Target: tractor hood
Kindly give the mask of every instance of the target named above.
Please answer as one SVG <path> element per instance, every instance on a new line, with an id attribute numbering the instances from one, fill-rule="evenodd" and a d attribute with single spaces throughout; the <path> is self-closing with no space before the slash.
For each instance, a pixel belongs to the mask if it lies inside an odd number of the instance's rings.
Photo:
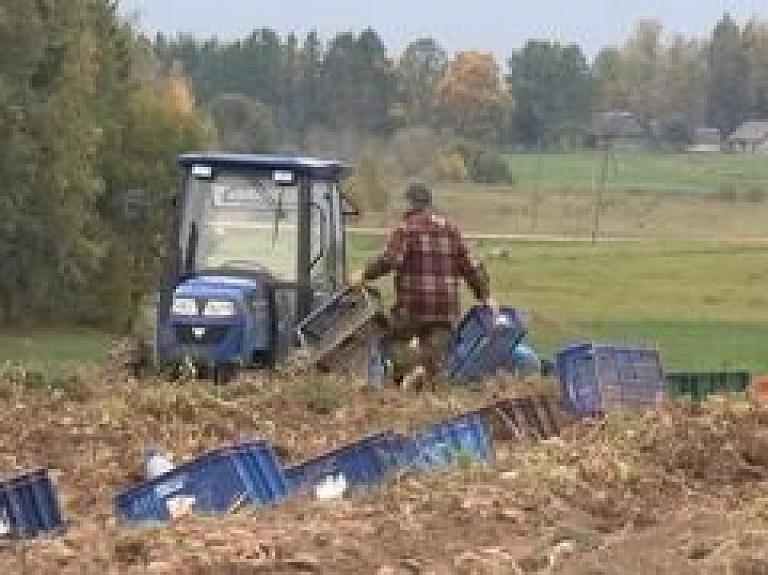
<path id="1" fill-rule="evenodd" d="M 174 296 L 211 299 L 216 298 L 242 302 L 245 298 L 259 297 L 264 290 L 264 284 L 256 280 L 236 277 L 212 275 L 208 276 L 199 276 L 182 281 L 175 289 Z"/>
<path id="2" fill-rule="evenodd" d="M 268 353 L 272 335 L 267 297 L 267 278 L 245 278 L 241 276 L 210 273 L 183 278 L 173 291 L 174 306 L 179 305 L 177 312 L 172 308 L 160 337 L 161 354 L 173 362 L 179 362 L 190 356 L 202 365 L 230 364 L 245 365 L 253 361 L 257 354 Z M 228 306 L 220 302 L 232 304 Z"/>

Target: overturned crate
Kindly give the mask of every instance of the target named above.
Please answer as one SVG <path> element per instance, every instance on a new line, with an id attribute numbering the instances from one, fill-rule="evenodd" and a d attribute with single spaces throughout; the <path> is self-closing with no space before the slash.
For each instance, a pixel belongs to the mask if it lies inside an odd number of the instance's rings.
<path id="1" fill-rule="evenodd" d="M 311 313 L 297 328 L 297 334 L 308 365 L 323 371 L 328 371 L 354 377 L 366 377 L 373 356 L 380 352 L 380 345 L 386 329 L 386 322 L 380 313 L 376 294 L 367 289 L 351 289 L 347 288 L 338 292 L 327 302 Z"/>
<path id="2" fill-rule="evenodd" d="M 665 375 L 659 350 L 644 347 L 591 342 L 582 342 L 564 347 L 557 355 L 557 373 L 561 383 L 563 404 L 566 410 L 578 415 L 593 416 L 618 411 L 634 411 L 657 408 L 663 403 L 665 396 Z"/>
<path id="3" fill-rule="evenodd" d="M 463 317 L 456 330 L 448 353 L 443 365 L 443 370 L 448 377 L 459 382 L 475 382 L 511 368 L 510 361 L 512 351 L 526 335 L 525 322 L 520 312 L 514 308 L 502 307 L 496 313 L 488 307 L 474 305 Z"/>
<path id="4" fill-rule="evenodd" d="M 0 481 L 0 538 L 15 539 L 33 538 L 44 534 L 56 532 L 64 528 L 65 524 L 60 508 L 57 495 L 47 469 L 37 469 Z"/>
<path id="5" fill-rule="evenodd" d="M 386 480 L 396 469 L 400 463 L 399 455 L 405 438 L 390 431 L 385 431 L 362 438 L 357 441 L 336 448 L 285 468 L 285 473 L 289 490 L 293 492 L 301 492 L 310 491 L 323 483 L 329 478 L 343 476 L 345 483 L 350 489 L 355 490 L 376 486 Z"/>
<path id="6" fill-rule="evenodd" d="M 252 441 L 204 453 L 192 461 L 186 462 L 155 478 L 120 492 L 114 499 L 116 514 L 120 519 L 130 522 L 151 522 L 164 521 L 188 512 L 200 514 L 222 514 L 232 511 L 242 505 L 265 505 L 282 499 L 287 493 L 286 479 L 281 466 L 270 445 L 263 441 Z"/>
<path id="7" fill-rule="evenodd" d="M 509 441 L 532 440 L 543 440 L 558 436 L 568 420 L 558 408 L 557 401 L 554 397 L 543 395 L 503 399 L 479 410 L 485 415 L 493 439 Z"/>
<path id="8" fill-rule="evenodd" d="M 430 425 L 412 434 L 408 441 L 400 446 L 401 454 L 398 458 L 401 464 L 412 470 L 419 471 L 429 471 L 437 468 L 456 465 L 464 461 L 479 463 L 492 460 L 494 456 L 491 434 L 488 425 L 487 414 L 480 410 L 462 414 Z"/>

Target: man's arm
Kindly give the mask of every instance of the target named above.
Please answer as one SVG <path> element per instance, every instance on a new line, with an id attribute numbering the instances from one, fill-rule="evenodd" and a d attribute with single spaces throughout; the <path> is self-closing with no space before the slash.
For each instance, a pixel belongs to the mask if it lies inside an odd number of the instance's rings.
<path id="1" fill-rule="evenodd" d="M 459 273 L 470 288 L 473 294 L 478 301 L 488 301 L 490 298 L 490 279 L 486 269 L 483 263 L 473 259 L 470 255 L 469 250 L 460 231 L 456 230 L 458 245 L 458 267 Z"/>
<path id="2" fill-rule="evenodd" d="M 373 281 L 399 268 L 403 265 L 405 259 L 407 248 L 407 235 L 404 227 L 398 227 L 392 231 L 389 238 L 385 249 L 380 255 L 368 262 L 363 271 L 363 279 L 366 281 Z"/>

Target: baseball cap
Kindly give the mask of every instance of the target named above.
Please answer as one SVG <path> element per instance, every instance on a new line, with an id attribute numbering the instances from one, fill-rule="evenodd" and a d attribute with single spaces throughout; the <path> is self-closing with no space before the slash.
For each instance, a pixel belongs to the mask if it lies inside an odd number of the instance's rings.
<path id="1" fill-rule="evenodd" d="M 422 182 L 414 182 L 409 185 L 406 191 L 405 197 L 412 206 L 419 207 L 425 207 L 431 205 L 432 201 L 432 193 L 428 186 Z"/>

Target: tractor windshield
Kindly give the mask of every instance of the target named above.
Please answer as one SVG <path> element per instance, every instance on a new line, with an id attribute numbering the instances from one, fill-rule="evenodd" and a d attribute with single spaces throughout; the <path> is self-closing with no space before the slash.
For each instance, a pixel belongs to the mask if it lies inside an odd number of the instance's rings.
<path id="1" fill-rule="evenodd" d="M 192 262 L 195 270 L 223 269 L 265 272 L 283 282 L 295 282 L 297 278 L 298 236 L 298 188 L 296 184 L 288 186 L 275 184 L 272 174 L 248 173 L 220 171 L 211 179 L 190 178 L 187 185 L 180 240 L 184 259 Z M 321 205 L 312 204 L 312 241 L 313 261 L 321 260 L 326 240 L 325 221 L 327 217 Z"/>

